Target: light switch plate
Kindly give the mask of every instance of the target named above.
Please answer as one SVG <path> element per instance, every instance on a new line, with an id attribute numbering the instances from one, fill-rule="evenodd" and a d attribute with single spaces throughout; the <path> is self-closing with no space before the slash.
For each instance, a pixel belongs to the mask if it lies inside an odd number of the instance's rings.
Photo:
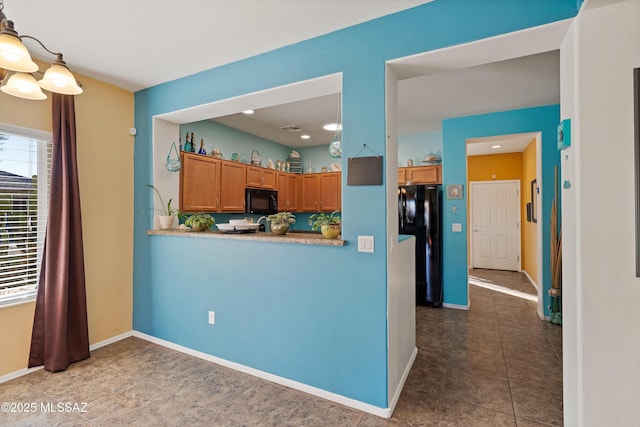
<path id="1" fill-rule="evenodd" d="M 358 236 L 358 252 L 374 253 L 374 236 Z"/>
<path id="2" fill-rule="evenodd" d="M 462 230 L 462 228 L 461 223 L 452 223 L 452 232 L 461 232 Z"/>

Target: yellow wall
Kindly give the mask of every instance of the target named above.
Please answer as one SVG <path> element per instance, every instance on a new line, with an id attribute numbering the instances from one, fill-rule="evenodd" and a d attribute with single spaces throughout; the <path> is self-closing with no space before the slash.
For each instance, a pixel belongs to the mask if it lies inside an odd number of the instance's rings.
<path id="1" fill-rule="evenodd" d="M 512 180 L 522 180 L 522 153 L 506 153 L 501 154 L 473 156 L 469 156 L 467 160 L 468 164 L 468 181 Z"/>
<path id="2" fill-rule="evenodd" d="M 523 249 L 522 254 L 522 267 L 536 284 L 538 283 L 537 276 L 538 261 L 537 258 L 537 223 L 529 222 L 526 221 L 526 204 L 531 201 L 531 181 L 536 178 L 536 139 L 533 139 L 522 154 L 523 174 L 521 204 L 522 202 L 522 245 Z"/>
<path id="3" fill-rule="evenodd" d="M 85 92 L 76 97 L 77 150 L 83 227 L 89 330 L 89 337 L 92 344 L 132 330 L 133 218 L 133 138 L 127 132 L 134 125 L 134 98 L 131 92 L 76 74 Z M 0 309 L 0 376 L 26 368 L 35 303 L 28 303 Z M 26 101 L 0 92 L 0 122 L 45 131 L 51 131 L 51 101 Z"/>

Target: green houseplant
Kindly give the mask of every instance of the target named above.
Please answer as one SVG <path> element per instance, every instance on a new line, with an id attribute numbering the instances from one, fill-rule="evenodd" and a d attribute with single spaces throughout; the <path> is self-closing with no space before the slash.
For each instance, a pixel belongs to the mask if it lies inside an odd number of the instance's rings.
<path id="1" fill-rule="evenodd" d="M 270 229 L 273 234 L 280 235 L 285 235 L 289 230 L 290 225 L 296 222 L 295 216 L 290 212 L 280 212 L 266 217 L 270 224 Z"/>
<path id="2" fill-rule="evenodd" d="M 159 217 L 159 221 L 161 229 L 172 229 L 176 217 L 180 215 L 179 210 L 171 207 L 172 199 L 169 199 L 166 205 L 163 200 L 158 189 L 154 186 L 150 184 L 147 184 L 148 187 L 154 190 L 160 202 L 162 209 L 162 213 Z"/>
<path id="3" fill-rule="evenodd" d="M 320 230 L 323 236 L 331 239 L 336 238 L 340 234 L 341 228 L 341 219 L 339 215 L 337 210 L 328 215 L 323 212 L 316 214 L 310 215 L 309 222 L 313 230 Z"/>
<path id="4" fill-rule="evenodd" d="M 210 214 L 204 213 L 196 213 L 191 215 L 185 220 L 184 225 L 188 227 L 193 231 L 203 231 L 208 229 L 215 224 L 215 219 Z"/>

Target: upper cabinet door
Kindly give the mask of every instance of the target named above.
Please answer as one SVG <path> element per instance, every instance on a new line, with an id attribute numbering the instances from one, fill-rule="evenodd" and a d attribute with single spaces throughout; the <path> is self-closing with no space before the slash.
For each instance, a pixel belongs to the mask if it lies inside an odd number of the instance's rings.
<path id="1" fill-rule="evenodd" d="M 300 211 L 307 212 L 318 212 L 318 201 L 316 195 L 318 186 L 317 181 L 317 174 L 305 174 L 300 176 L 300 197 L 299 204 Z"/>
<path id="2" fill-rule="evenodd" d="M 180 171 L 180 210 L 186 212 L 214 212 L 218 211 L 220 205 L 219 201 L 220 177 L 220 160 L 195 154 L 182 153 L 182 167 Z"/>
<path id="3" fill-rule="evenodd" d="M 401 168 L 398 168 L 398 184 L 400 185 L 404 185 L 406 182 L 406 174 L 407 168 L 403 167 L 399 167 Z"/>
<path id="4" fill-rule="evenodd" d="M 277 187 L 276 187 L 278 194 L 278 211 L 287 211 L 294 212 L 298 210 L 298 175 L 290 173 L 281 172 L 277 172 Z"/>
<path id="5" fill-rule="evenodd" d="M 276 171 L 271 169 L 266 169 L 261 167 L 253 166 L 247 166 L 246 179 L 246 186 L 250 187 L 259 188 L 269 189 L 276 190 Z"/>
<path id="6" fill-rule="evenodd" d="M 341 186 L 341 173 L 337 172 L 332 173 L 323 173 L 318 175 L 319 183 L 318 206 L 320 211 L 339 211 L 341 208 L 341 194 L 340 190 Z"/>
<path id="7" fill-rule="evenodd" d="M 221 165 L 220 194 L 220 212 L 238 212 L 240 213 L 245 211 L 245 202 L 246 172 L 246 165 L 239 163 L 223 161 Z"/>
<path id="8" fill-rule="evenodd" d="M 438 184 L 442 182 L 441 171 L 441 165 L 436 165 L 432 166 L 423 166 L 408 168 L 406 170 L 406 180 L 407 184 Z"/>

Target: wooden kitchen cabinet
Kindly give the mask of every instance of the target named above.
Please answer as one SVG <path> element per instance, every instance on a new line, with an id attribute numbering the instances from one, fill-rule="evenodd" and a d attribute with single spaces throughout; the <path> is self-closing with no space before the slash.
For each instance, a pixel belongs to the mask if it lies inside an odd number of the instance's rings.
<path id="1" fill-rule="evenodd" d="M 316 196 L 317 188 L 317 178 L 316 174 L 305 174 L 300 176 L 300 201 L 299 210 L 303 212 L 314 212 L 318 211 L 317 204 L 318 204 Z"/>
<path id="2" fill-rule="evenodd" d="M 245 207 L 246 165 L 239 163 L 227 161 L 222 161 L 220 175 L 220 203 L 219 212 L 245 212 Z"/>
<path id="3" fill-rule="evenodd" d="M 281 172 L 277 172 L 278 209 L 280 212 L 285 211 L 294 212 L 298 210 L 298 175 L 290 173 Z"/>
<path id="4" fill-rule="evenodd" d="M 300 180 L 301 185 L 300 192 L 300 211 L 307 212 L 334 211 L 341 209 L 341 172 L 329 172 L 331 173 L 309 174 L 301 175 Z"/>
<path id="5" fill-rule="evenodd" d="M 213 158 L 195 154 L 181 153 L 182 166 L 180 172 L 180 210 L 184 212 L 214 212 L 219 209 L 220 189 L 220 167 L 221 161 Z"/>
<path id="6" fill-rule="evenodd" d="M 246 186 L 250 187 L 267 189 L 276 190 L 276 172 L 275 170 L 254 166 L 246 166 Z"/>
<path id="7" fill-rule="evenodd" d="M 341 173 L 323 173 L 318 175 L 319 183 L 319 205 L 320 211 L 335 211 L 341 209 Z"/>
<path id="8" fill-rule="evenodd" d="M 180 210 L 184 212 L 212 212 L 240 213 L 245 212 L 245 187 L 251 187 L 278 190 L 278 211 L 303 212 L 332 212 L 341 209 L 341 172 L 331 172 L 300 175 L 247 165 L 241 163 L 217 159 L 207 156 L 188 153 L 181 153 L 182 167 L 180 171 Z"/>
<path id="9" fill-rule="evenodd" d="M 407 185 L 420 184 L 438 184 L 442 182 L 441 165 L 434 165 L 430 166 L 407 167 L 405 171 L 405 182 Z"/>
<path id="10" fill-rule="evenodd" d="M 401 167 L 399 168 L 398 169 L 398 184 L 400 185 L 404 185 L 406 182 L 406 172 L 407 168 L 405 167 Z"/>

